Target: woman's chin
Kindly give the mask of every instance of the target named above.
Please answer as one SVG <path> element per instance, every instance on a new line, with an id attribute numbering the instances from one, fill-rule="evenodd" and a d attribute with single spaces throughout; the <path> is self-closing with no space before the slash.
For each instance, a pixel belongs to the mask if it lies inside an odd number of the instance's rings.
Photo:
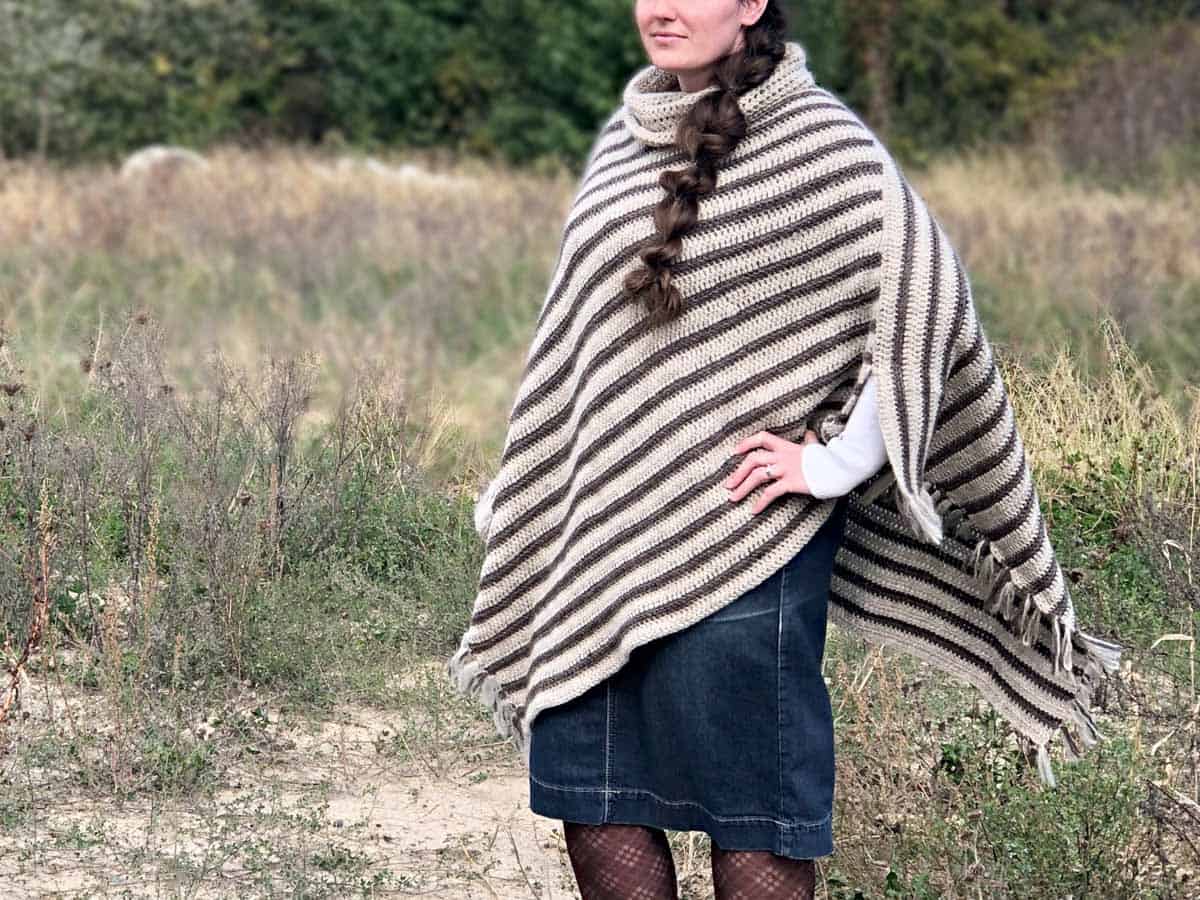
<path id="1" fill-rule="evenodd" d="M 692 64 L 690 58 L 692 54 L 685 40 L 675 40 L 664 44 L 651 37 L 647 50 L 650 60 L 656 65 L 661 67 L 670 66 L 674 68 L 688 68 Z"/>

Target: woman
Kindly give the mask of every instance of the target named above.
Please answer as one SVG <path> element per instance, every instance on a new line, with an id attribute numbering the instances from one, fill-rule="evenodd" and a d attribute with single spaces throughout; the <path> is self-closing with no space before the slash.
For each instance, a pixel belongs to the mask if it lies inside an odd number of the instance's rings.
<path id="1" fill-rule="evenodd" d="M 544 712 L 531 736 L 530 807 L 537 814 L 562 819 L 569 857 L 583 898 L 677 897 L 676 875 L 664 827 L 703 830 L 711 836 L 711 868 L 716 898 L 812 897 L 815 883 L 814 857 L 830 853 L 834 768 L 832 711 L 821 667 L 825 637 L 828 588 L 834 555 L 844 527 L 845 501 L 787 565 L 722 609 L 686 629 L 636 648 L 625 667 L 575 700 Z M 655 69 L 676 76 L 680 92 L 694 93 L 714 84 L 714 70 L 725 60 L 720 76 L 731 86 L 753 87 L 783 55 L 785 26 L 779 4 L 765 2 L 640 2 L 633 12 L 642 43 Z M 799 444 L 768 433 L 741 442 L 733 451 L 745 456 L 725 483 L 732 502 L 741 502 L 756 486 L 771 483 L 754 504 L 756 513 L 778 493 L 795 492 L 828 498 L 842 495 L 882 466 L 887 457 L 872 405 L 859 402 L 842 433 L 824 448 L 810 429 Z M 664 322 L 681 312 L 681 292 L 670 284 L 670 243 L 684 234 L 696 213 L 680 209 L 641 256 L 646 264 L 628 276 L 626 289 L 645 303 L 648 323 Z M 600 814 L 584 789 L 602 784 L 604 760 L 621 759 L 624 799 L 612 799 Z M 732 150 L 738 115 L 721 120 L 720 111 L 695 126 L 723 138 Z M 740 739 L 721 748 L 720 728 L 736 720 Z M 608 725 L 608 736 L 628 743 L 617 751 L 594 740 Z M 615 702 L 618 720 L 640 725 L 612 732 L 610 713 Z M 698 165 L 696 177 L 715 177 L 715 158 L 705 174 Z M 792 677 L 781 683 L 777 676 L 785 662 Z M 715 733 L 696 716 L 718 725 Z M 685 704 L 678 684 L 691 695 Z M 738 690 L 721 689 L 728 679 Z"/>
<path id="2" fill-rule="evenodd" d="M 531 810 L 563 820 L 571 863 L 585 898 L 675 897 L 675 877 L 664 829 L 708 832 L 717 898 L 807 897 L 813 893 L 815 858 L 832 852 L 833 720 L 821 669 L 827 616 L 854 633 L 908 652 L 975 685 L 1037 750 L 1038 772 L 1053 784 L 1048 743 L 1061 731 L 1071 758 L 1100 738 L 1087 708 L 1097 678 L 1119 662 L 1119 647 L 1081 633 L 1046 528 L 1006 392 L 974 309 L 967 279 L 944 233 L 876 137 L 836 96 L 816 85 L 799 44 L 788 41 L 776 0 L 635 0 L 634 17 L 652 65 L 634 75 L 590 151 L 513 405 L 500 470 L 479 499 L 475 521 L 487 547 L 470 626 L 447 668 L 458 688 L 479 697 L 529 765 Z"/>

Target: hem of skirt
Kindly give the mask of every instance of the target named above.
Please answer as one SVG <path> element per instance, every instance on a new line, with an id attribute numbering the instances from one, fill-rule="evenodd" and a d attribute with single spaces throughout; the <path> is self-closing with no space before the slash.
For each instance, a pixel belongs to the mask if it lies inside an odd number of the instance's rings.
<path id="1" fill-rule="evenodd" d="M 833 854 L 832 810 L 821 820 L 814 822 L 790 822 L 767 816 L 719 816 L 692 801 L 671 801 L 642 789 L 566 788 L 547 785 L 530 777 L 530 811 L 543 817 L 590 824 L 612 823 L 637 824 L 672 830 L 705 832 L 721 848 L 727 850 L 765 850 L 784 856 L 800 859 L 810 859 Z"/>

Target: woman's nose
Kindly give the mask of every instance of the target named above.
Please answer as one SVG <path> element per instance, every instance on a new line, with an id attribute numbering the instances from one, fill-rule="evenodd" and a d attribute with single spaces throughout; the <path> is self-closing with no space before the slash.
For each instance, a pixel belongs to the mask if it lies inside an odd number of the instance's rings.
<path id="1" fill-rule="evenodd" d="M 647 0 L 649 7 L 649 11 L 652 12 L 657 19 L 672 20 L 676 17 L 676 12 L 675 8 L 677 0 Z"/>

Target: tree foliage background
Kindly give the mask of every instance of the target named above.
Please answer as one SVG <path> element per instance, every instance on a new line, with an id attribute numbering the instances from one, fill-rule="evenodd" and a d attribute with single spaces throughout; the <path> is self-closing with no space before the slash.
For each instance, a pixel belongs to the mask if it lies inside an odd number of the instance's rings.
<path id="1" fill-rule="evenodd" d="M 647 63 L 632 21 L 631 0 L 202 0 L 0 0 L 0 152 L 7 156 L 38 155 L 55 159 L 112 158 L 152 141 L 202 147 L 217 141 L 334 140 L 359 147 L 430 148 L 492 156 L 517 164 L 554 159 L 573 166 L 581 160 L 600 121 L 620 102 L 620 90 L 635 69 Z M 1159 114 L 1154 128 L 1168 127 L 1172 141 L 1196 142 L 1194 83 L 1200 73 L 1199 0 L 792 0 L 786 4 L 793 37 L 805 45 L 817 80 L 850 102 L 902 157 L 914 160 L 984 141 L 1024 139 L 1055 117 L 1080 125 L 1096 120 L 1078 109 L 1096 103 L 1095 83 L 1120 91 L 1151 69 L 1159 81 L 1149 92 L 1174 96 L 1175 124 Z M 1148 116 L 1139 100 L 1124 115 Z M 1130 66 L 1131 58 L 1158 65 Z"/>

